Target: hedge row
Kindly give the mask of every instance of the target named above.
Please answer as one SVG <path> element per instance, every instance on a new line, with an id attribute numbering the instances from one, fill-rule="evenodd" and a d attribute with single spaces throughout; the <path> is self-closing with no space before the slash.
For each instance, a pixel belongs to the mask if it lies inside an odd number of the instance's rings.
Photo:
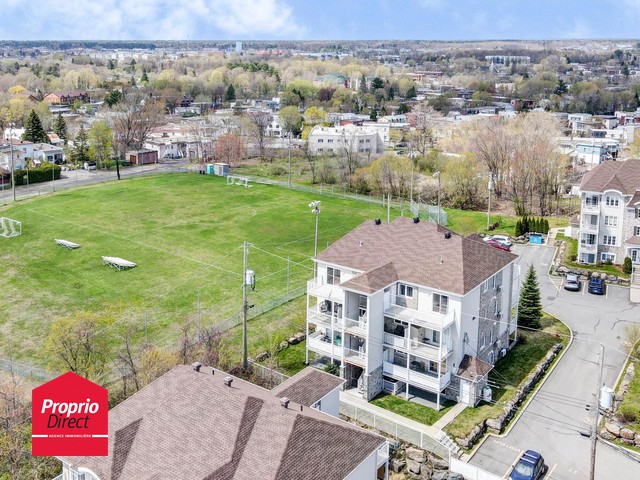
<path id="1" fill-rule="evenodd" d="M 28 184 L 32 184 L 46 182 L 52 180 L 52 176 L 55 180 L 59 180 L 61 176 L 61 167 L 50 163 L 46 163 L 36 168 L 30 169 L 15 169 L 15 185 L 27 185 L 27 178 L 28 180 Z M 51 173 L 53 168 L 53 174 Z"/>

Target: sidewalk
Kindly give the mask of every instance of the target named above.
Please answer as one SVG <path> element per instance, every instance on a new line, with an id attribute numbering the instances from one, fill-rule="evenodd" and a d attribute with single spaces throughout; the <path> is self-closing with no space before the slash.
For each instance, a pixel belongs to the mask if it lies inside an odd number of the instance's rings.
<path id="1" fill-rule="evenodd" d="M 462 403 L 458 403 L 452 408 L 444 415 L 437 421 L 433 425 L 433 427 L 439 429 L 437 430 L 443 431 L 444 427 L 453 421 L 457 415 L 458 415 L 468 406 Z"/>

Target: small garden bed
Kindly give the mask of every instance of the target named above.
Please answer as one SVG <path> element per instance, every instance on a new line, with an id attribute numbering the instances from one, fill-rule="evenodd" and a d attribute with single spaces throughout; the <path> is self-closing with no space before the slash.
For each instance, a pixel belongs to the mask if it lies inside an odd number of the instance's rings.
<path id="1" fill-rule="evenodd" d="M 566 237 L 564 234 L 558 233 L 556 236 L 556 240 L 562 240 L 565 244 L 563 256 L 559 263 L 571 269 L 582 270 L 588 272 L 599 272 L 625 279 L 629 279 L 630 275 L 623 272 L 621 265 L 607 264 L 602 263 L 594 265 L 580 263 L 572 259 L 577 259 L 578 241 L 570 237 Z"/>

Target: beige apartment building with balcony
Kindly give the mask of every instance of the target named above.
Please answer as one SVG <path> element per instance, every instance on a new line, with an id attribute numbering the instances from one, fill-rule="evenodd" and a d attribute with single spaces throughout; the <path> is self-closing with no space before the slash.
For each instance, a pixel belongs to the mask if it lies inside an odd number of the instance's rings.
<path id="1" fill-rule="evenodd" d="M 630 257 L 635 265 L 640 264 L 640 160 L 631 159 L 624 161 L 608 161 L 599 165 L 584 176 L 580 185 L 581 201 L 580 226 L 578 252 L 578 261 L 582 263 L 593 264 L 599 261 L 622 264 L 625 257 Z"/>
<path id="2" fill-rule="evenodd" d="M 307 361 L 311 352 L 323 360 L 340 366 L 340 376 L 346 380 L 346 388 L 356 389 L 368 401 L 384 390 L 394 394 L 423 396 L 440 408 L 442 396 L 472 405 L 479 401 L 492 366 L 513 344 L 516 334 L 519 267 L 515 265 L 516 255 L 487 246 L 478 236 L 464 237 L 432 222 L 421 222 L 417 219 L 399 218 L 390 223 L 368 220 L 316 256 L 317 277 L 309 281 L 307 291 Z"/>

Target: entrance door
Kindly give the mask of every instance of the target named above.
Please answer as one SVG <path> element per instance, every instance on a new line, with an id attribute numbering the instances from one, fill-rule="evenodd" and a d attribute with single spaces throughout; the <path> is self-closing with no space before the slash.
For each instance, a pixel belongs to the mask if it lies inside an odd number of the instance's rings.
<path id="1" fill-rule="evenodd" d="M 467 405 L 472 406 L 471 399 L 471 395 L 472 387 L 471 383 L 465 380 L 460 380 L 460 399 L 461 403 L 463 403 Z"/>

